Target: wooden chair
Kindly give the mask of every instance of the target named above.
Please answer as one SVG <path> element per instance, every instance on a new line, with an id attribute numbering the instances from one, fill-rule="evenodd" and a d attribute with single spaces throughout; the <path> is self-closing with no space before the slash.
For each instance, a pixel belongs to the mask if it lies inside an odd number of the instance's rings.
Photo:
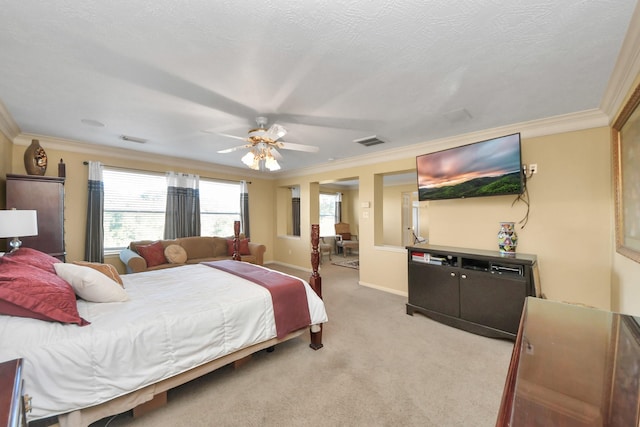
<path id="1" fill-rule="evenodd" d="M 349 223 L 335 223 L 336 243 L 337 248 L 342 249 L 343 254 L 346 258 L 347 252 L 354 249 L 358 249 L 359 243 L 357 239 L 357 235 L 351 233 Z"/>
<path id="2" fill-rule="evenodd" d="M 327 254 L 330 261 L 331 261 L 331 259 L 332 245 L 328 243 L 325 241 L 325 237 L 320 237 L 320 241 L 318 246 L 320 255 L 320 263 L 322 263 L 324 253 L 325 254 Z"/>

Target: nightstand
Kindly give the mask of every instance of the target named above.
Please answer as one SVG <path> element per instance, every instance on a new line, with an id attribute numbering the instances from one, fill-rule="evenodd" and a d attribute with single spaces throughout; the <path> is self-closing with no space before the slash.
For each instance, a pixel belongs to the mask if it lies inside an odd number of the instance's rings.
<path id="1" fill-rule="evenodd" d="M 22 394 L 22 359 L 16 359 L 0 363 L 0 426 L 15 427 L 27 427 L 26 416 L 25 399 Z"/>

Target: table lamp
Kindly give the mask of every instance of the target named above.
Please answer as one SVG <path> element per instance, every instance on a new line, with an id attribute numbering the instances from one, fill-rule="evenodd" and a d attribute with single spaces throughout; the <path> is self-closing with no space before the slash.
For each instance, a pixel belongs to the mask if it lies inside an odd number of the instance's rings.
<path id="1" fill-rule="evenodd" d="M 37 218 L 37 210 L 16 210 L 15 208 L 10 210 L 0 210 L 0 238 L 7 238 L 11 237 L 10 245 L 12 249 L 11 252 L 15 251 L 23 244 L 18 237 L 27 236 L 33 236 L 38 235 Z"/>

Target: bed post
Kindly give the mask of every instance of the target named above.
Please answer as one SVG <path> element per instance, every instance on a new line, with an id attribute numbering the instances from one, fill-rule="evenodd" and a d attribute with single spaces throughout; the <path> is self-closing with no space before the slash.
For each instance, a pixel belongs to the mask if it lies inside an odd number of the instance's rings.
<path id="1" fill-rule="evenodd" d="M 239 241 L 240 225 L 240 221 L 234 221 L 234 228 L 233 249 L 233 254 L 232 259 L 237 261 L 241 261 L 241 257 L 239 251 Z"/>
<path id="2" fill-rule="evenodd" d="M 319 242 L 319 224 L 311 224 L 311 235 L 312 251 L 311 256 L 312 274 L 309 280 L 309 284 L 319 297 L 322 298 L 322 293 L 321 278 L 318 272 L 319 260 L 320 260 L 318 248 Z M 322 340 L 322 324 L 312 327 L 310 332 L 311 338 L 310 348 L 317 350 L 323 347 Z M 313 330 L 314 328 L 319 328 L 315 333 Z"/>

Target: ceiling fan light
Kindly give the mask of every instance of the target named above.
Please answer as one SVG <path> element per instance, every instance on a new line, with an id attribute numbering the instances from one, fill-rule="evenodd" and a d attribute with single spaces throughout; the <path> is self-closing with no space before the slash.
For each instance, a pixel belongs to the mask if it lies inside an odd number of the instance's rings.
<path id="1" fill-rule="evenodd" d="M 241 159 L 241 161 L 246 165 L 250 167 L 254 164 L 254 161 L 256 158 L 253 152 L 252 151 L 248 151 Z"/>
<path id="2" fill-rule="evenodd" d="M 268 170 L 272 171 L 276 171 L 281 169 L 281 167 L 277 161 L 274 157 L 270 155 L 266 158 L 265 162 L 265 166 Z"/>

